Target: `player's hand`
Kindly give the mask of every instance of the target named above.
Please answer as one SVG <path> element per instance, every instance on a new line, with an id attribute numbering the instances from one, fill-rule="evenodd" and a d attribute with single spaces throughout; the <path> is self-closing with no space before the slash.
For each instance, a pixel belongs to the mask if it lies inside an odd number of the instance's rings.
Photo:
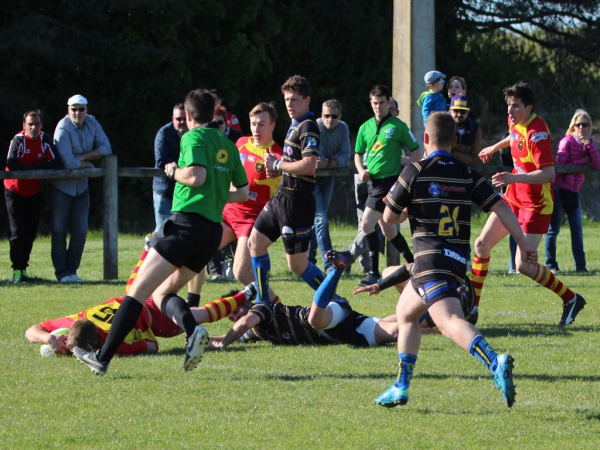
<path id="1" fill-rule="evenodd" d="M 216 339 L 217 338 L 210 338 L 209 340 L 208 347 L 211 348 L 222 350 L 223 349 L 222 345 L 221 340 L 220 338 Z"/>
<path id="2" fill-rule="evenodd" d="M 166 164 L 164 168 L 164 172 L 168 177 L 170 169 L 173 167 L 178 167 L 176 162 L 173 162 Z"/>
<path id="3" fill-rule="evenodd" d="M 66 344 L 67 340 L 67 335 L 60 335 L 56 336 L 51 334 L 48 339 L 47 345 L 51 348 L 55 355 L 56 354 L 67 355 L 71 353 L 68 348 Z"/>
<path id="4" fill-rule="evenodd" d="M 366 292 L 367 292 L 369 296 L 378 294 L 381 292 L 380 288 L 378 284 L 372 284 L 374 285 L 364 286 L 358 286 L 353 290 L 353 294 L 355 295 L 359 293 Z"/>
<path id="5" fill-rule="evenodd" d="M 528 244 L 527 245 L 520 247 L 520 251 L 521 257 L 522 262 L 526 264 L 533 265 L 537 264 L 538 258 L 537 250 L 533 247 Z"/>
<path id="6" fill-rule="evenodd" d="M 494 146 L 489 146 L 480 151 L 478 155 L 484 164 L 488 162 L 492 159 L 493 154 L 495 150 Z"/>
<path id="7" fill-rule="evenodd" d="M 514 182 L 514 178 L 512 173 L 506 172 L 500 172 L 502 173 L 497 173 L 492 176 L 492 183 L 495 187 L 499 187 L 511 184 Z"/>
<path id="8" fill-rule="evenodd" d="M 368 171 L 364 170 L 359 173 L 359 177 L 362 182 L 368 182 L 370 179 L 370 175 Z"/>
<path id="9" fill-rule="evenodd" d="M 400 216 L 399 221 L 400 219 L 399 223 L 403 223 L 404 221 L 408 219 L 408 212 L 407 208 L 404 208 L 401 213 Z"/>

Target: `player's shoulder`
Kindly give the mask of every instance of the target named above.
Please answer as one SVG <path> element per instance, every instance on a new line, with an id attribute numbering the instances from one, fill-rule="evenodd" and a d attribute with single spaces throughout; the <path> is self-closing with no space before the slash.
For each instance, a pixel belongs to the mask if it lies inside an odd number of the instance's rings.
<path id="1" fill-rule="evenodd" d="M 301 122 L 297 125 L 298 130 L 300 133 L 307 132 L 313 132 L 319 134 L 319 128 L 316 120 L 314 116 L 311 116 L 307 117 Z"/>
<path id="2" fill-rule="evenodd" d="M 532 142 L 539 142 L 550 138 L 550 133 L 547 125 L 545 121 L 540 117 L 535 114 L 527 126 L 527 134 L 529 138 Z"/>
<path id="3" fill-rule="evenodd" d="M 396 128 L 403 129 L 408 129 L 408 125 L 396 116 L 391 116 L 388 120 L 388 124 Z"/>
<path id="4" fill-rule="evenodd" d="M 241 136 L 237 141 L 235 145 L 241 151 L 243 147 L 247 144 L 250 138 L 250 136 Z"/>

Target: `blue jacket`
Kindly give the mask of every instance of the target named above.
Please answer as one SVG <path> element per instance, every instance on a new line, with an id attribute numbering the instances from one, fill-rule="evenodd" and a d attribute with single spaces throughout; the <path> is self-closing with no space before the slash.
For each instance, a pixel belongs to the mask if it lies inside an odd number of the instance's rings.
<path id="1" fill-rule="evenodd" d="M 165 165 L 172 162 L 178 162 L 180 153 L 180 145 L 181 137 L 171 122 L 160 129 L 156 136 L 154 145 L 155 167 L 164 170 Z M 175 185 L 175 181 L 167 178 L 155 177 L 153 180 L 153 191 L 162 196 L 172 199 Z"/>
<path id="2" fill-rule="evenodd" d="M 432 113 L 438 111 L 447 111 L 447 106 L 446 101 L 444 95 L 440 92 L 434 93 L 436 92 L 427 91 L 422 94 L 417 102 L 422 109 L 423 123 L 425 125 L 428 117 Z"/>

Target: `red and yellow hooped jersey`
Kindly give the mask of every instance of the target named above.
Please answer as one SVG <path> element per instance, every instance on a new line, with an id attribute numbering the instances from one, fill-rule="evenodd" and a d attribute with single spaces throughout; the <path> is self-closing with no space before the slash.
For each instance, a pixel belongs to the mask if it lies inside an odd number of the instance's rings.
<path id="1" fill-rule="evenodd" d="M 530 173 L 545 167 L 554 166 L 549 130 L 544 120 L 534 113 L 525 124 L 509 125 L 512 158 L 514 163 L 513 173 Z M 519 208 L 543 214 L 551 214 L 553 210 L 553 194 L 552 183 L 534 184 L 514 183 L 509 185 L 505 194 L 505 199 Z"/>

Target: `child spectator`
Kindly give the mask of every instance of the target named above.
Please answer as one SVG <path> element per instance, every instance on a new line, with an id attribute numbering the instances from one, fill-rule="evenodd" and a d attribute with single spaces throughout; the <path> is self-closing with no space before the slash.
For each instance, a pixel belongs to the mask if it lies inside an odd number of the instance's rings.
<path id="1" fill-rule="evenodd" d="M 428 91 L 423 92 L 417 101 L 417 104 L 422 108 L 423 124 L 425 125 L 430 114 L 437 111 L 447 111 L 447 106 L 445 98 L 441 91 L 443 90 L 446 76 L 442 73 L 438 71 L 430 71 L 425 75 L 424 80 L 428 87 Z"/>

